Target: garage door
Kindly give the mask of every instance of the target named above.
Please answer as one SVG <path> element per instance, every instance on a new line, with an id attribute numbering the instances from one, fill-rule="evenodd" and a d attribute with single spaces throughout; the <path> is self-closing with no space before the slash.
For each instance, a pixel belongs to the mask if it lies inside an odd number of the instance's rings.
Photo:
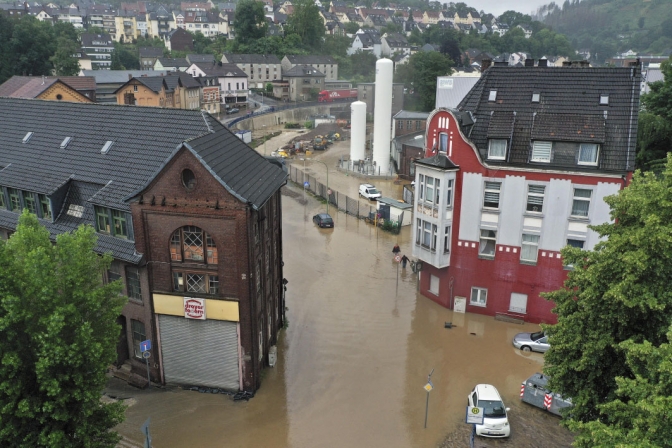
<path id="1" fill-rule="evenodd" d="M 159 328 L 165 379 L 167 383 L 204 386 L 222 388 L 232 390 L 239 390 L 238 349 L 237 326 L 236 322 L 230 322 L 214 320 L 198 320 L 166 315 L 159 315 Z"/>

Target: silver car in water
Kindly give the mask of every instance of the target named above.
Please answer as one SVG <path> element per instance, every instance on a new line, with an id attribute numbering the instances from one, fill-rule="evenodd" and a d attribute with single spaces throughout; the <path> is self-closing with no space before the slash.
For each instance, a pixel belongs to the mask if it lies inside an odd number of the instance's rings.
<path id="1" fill-rule="evenodd" d="M 531 351 L 543 353 L 547 351 L 550 347 L 548 340 L 548 336 L 542 331 L 532 333 L 519 333 L 515 335 L 512 342 L 514 347 L 527 352 Z"/>

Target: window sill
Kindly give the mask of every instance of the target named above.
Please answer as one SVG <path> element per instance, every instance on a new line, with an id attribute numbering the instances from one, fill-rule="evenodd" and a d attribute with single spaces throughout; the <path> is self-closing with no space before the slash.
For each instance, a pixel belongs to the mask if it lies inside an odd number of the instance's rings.
<path id="1" fill-rule="evenodd" d="M 484 213 L 489 213 L 500 214 L 502 210 L 498 209 L 494 209 L 483 207 L 482 206 L 481 212 Z"/>
<path id="2" fill-rule="evenodd" d="M 586 223 L 590 222 L 590 221 L 589 217 L 584 217 L 571 215 L 568 219 L 569 221 L 578 222 L 586 222 Z"/>
<path id="3" fill-rule="evenodd" d="M 537 265 L 537 261 L 520 260 L 520 264 L 524 265 L 535 266 Z"/>
<path id="4" fill-rule="evenodd" d="M 474 306 L 485 308 L 488 305 L 486 304 L 470 302 L 469 305 Z"/>
<path id="5" fill-rule="evenodd" d="M 522 311 L 514 310 L 509 309 L 508 311 L 509 313 L 513 313 L 517 314 L 526 315 L 526 311 Z"/>
<path id="6" fill-rule="evenodd" d="M 479 259 L 490 260 L 494 261 L 495 257 L 495 255 L 485 255 L 479 254 L 478 257 Z"/>
<path id="7" fill-rule="evenodd" d="M 535 212 L 525 211 L 523 215 L 524 217 L 537 218 L 542 218 L 543 220 L 544 216 L 543 213 L 539 212 Z"/>

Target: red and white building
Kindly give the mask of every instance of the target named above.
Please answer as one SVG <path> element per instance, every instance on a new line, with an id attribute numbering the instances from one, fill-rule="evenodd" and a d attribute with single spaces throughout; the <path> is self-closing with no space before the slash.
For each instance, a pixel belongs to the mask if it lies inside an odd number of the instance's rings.
<path id="1" fill-rule="evenodd" d="M 424 262 L 420 278 L 420 292 L 443 306 L 489 315 L 505 314 L 532 322 L 555 323 L 554 304 L 540 297 L 541 293 L 561 288 L 569 268 L 564 265 L 560 252 L 567 244 L 591 250 L 599 240 L 599 235 L 588 227 L 611 221 L 610 210 L 604 199 L 626 186 L 634 169 L 641 74 L 639 67 L 619 68 L 594 68 L 575 66 L 558 68 L 493 66 L 488 68 L 456 110 L 437 109 L 429 115 L 425 137 L 425 159 L 415 160 L 414 236 L 413 255 Z"/>

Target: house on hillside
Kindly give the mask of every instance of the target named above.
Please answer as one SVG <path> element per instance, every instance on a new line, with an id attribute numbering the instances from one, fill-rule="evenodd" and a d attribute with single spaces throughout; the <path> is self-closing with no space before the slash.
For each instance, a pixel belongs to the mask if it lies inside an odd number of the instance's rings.
<path id="1" fill-rule="evenodd" d="M 81 40 L 81 51 L 91 59 L 92 70 L 109 70 L 111 67 L 111 58 L 114 47 L 113 38 L 108 34 L 101 34 L 83 33 L 80 38 Z"/>
<path id="2" fill-rule="evenodd" d="M 165 33 L 163 36 L 164 43 L 168 51 L 193 51 L 194 49 L 193 37 L 190 33 L 181 28 L 176 28 Z"/>
<path id="3" fill-rule="evenodd" d="M 360 29 L 354 36 L 351 45 L 347 50 L 347 54 L 351 55 L 359 51 L 373 53 L 378 58 L 382 57 L 382 44 L 380 34 L 377 30 L 371 29 Z"/>
<path id="4" fill-rule="evenodd" d="M 289 93 L 288 98 L 291 101 L 307 101 L 316 99 L 316 94 L 325 89 L 325 75 L 320 71 L 311 65 L 296 65 L 287 71 L 283 70 L 283 80 L 288 82 Z"/>
<path id="5" fill-rule="evenodd" d="M 415 211 L 413 255 L 423 262 L 419 285 L 422 294 L 450 309 L 536 322 L 556 322 L 552 303 L 540 297 L 541 293 L 561 288 L 571 266 L 564 265 L 560 252 L 563 247 L 570 246 L 591 250 L 599 240 L 599 235 L 589 227 L 611 221 L 610 211 L 604 197 L 616 194 L 628 184 L 634 169 L 641 75 L 639 66 L 624 68 L 592 68 L 578 64 L 559 68 L 494 66 L 485 68 L 482 76 L 456 109 L 436 109 L 428 117 L 424 158 L 415 162 Z"/>
<path id="6" fill-rule="evenodd" d="M 153 70 L 156 63 L 157 59 L 163 57 L 163 49 L 156 47 L 140 47 L 139 50 L 140 70 Z"/>
<path id="7" fill-rule="evenodd" d="M 247 103 L 249 91 L 248 80 L 247 74 L 233 64 L 223 64 L 219 62 L 213 64 L 191 64 L 187 70 L 187 73 L 194 77 L 217 77 L 220 88 L 220 98 L 222 103 L 230 105 L 241 104 Z"/>
<path id="8" fill-rule="evenodd" d="M 5 239 L 16 230 L 18 219 L 24 208 L 35 214 L 53 239 L 82 225 L 94 226 L 98 238 L 95 252 L 114 257 L 109 270 L 100 274 L 103 282 L 119 281 L 128 299 L 116 321 L 121 330 L 118 340 L 116 366 L 127 365 L 118 373 L 140 388 L 147 384 L 147 366 L 153 383 L 210 387 L 234 391 L 257 391 L 285 318 L 280 188 L 286 183 L 286 173 L 243 143 L 216 119 L 200 111 L 0 98 L 0 162 L 4 168 L 0 176 L 0 238 Z M 149 339 L 152 348 L 146 365 L 139 343 Z M 99 120 L 92 126 L 92 116 Z"/>
<path id="9" fill-rule="evenodd" d="M 281 60 L 282 70 L 286 72 L 297 66 L 308 65 L 306 66 L 311 66 L 323 73 L 327 81 L 338 79 L 338 62 L 330 56 L 326 55 L 287 55 Z"/>

